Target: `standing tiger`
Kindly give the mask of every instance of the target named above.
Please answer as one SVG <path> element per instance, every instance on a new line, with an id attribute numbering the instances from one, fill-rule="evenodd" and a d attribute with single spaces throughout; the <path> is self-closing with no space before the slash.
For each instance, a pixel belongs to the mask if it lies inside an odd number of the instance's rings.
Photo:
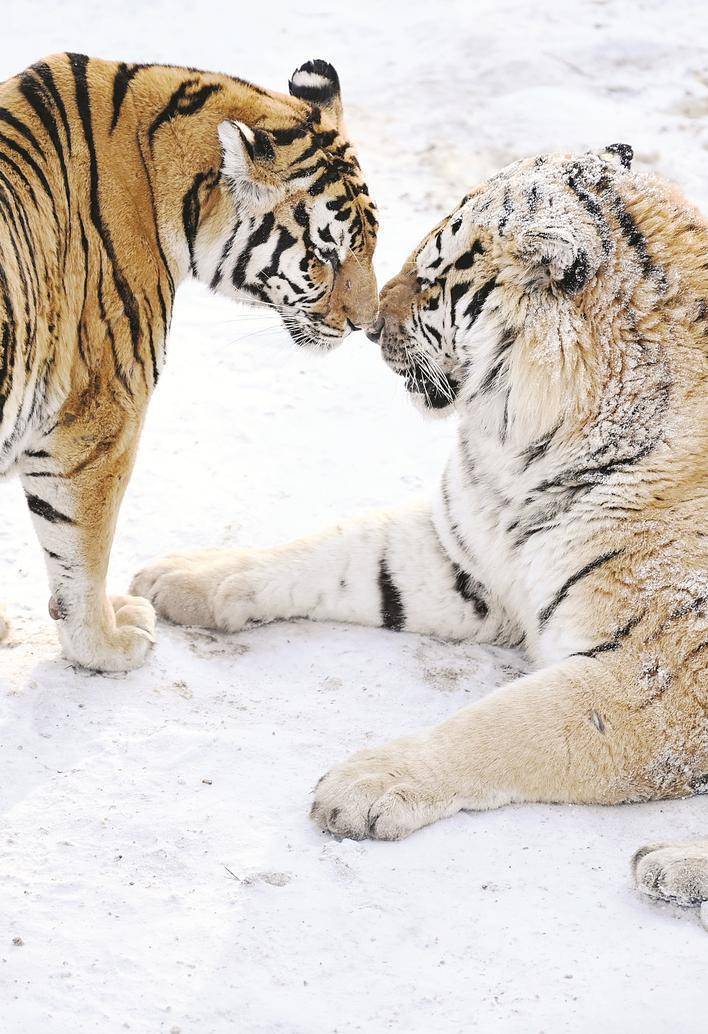
<path id="1" fill-rule="evenodd" d="M 118 509 L 130 474 L 148 401 L 159 377 L 176 288 L 190 273 L 229 297 L 275 308 L 297 344 L 330 349 L 352 329 L 372 322 L 378 305 L 372 262 L 378 222 L 356 159 L 343 131 L 338 75 L 326 61 L 307 62 L 293 74 L 288 97 L 229 76 L 173 67 L 113 63 L 65 53 L 39 63 L 0 85 L 0 475 L 19 473 L 47 565 L 51 590 L 50 606 L 65 653 L 74 662 L 99 670 L 126 670 L 142 663 L 153 639 L 154 611 L 145 598 L 106 595 L 106 572 Z M 0 617 L 0 639 L 8 626 Z"/>
<path id="2" fill-rule="evenodd" d="M 631 148 L 616 144 L 601 154 L 544 156 L 515 163 L 470 193 L 425 239 L 381 293 L 379 318 L 370 333 L 410 392 L 427 408 L 458 410 L 459 431 L 435 501 L 377 513 L 274 550 L 188 553 L 156 562 L 138 575 L 134 584 L 173 620 L 235 630 L 249 622 L 298 617 L 349 621 L 479 642 L 525 645 L 535 669 L 430 730 L 361 751 L 323 777 L 316 790 L 312 816 L 320 827 L 342 837 L 396 839 L 460 809 L 487 809 L 513 802 L 614 803 L 676 797 L 707 791 L 708 781 L 708 223 L 676 191 L 655 176 L 631 172 Z M 688 903 L 708 899 L 708 842 L 643 848 L 635 858 L 636 879 L 646 893 Z"/>

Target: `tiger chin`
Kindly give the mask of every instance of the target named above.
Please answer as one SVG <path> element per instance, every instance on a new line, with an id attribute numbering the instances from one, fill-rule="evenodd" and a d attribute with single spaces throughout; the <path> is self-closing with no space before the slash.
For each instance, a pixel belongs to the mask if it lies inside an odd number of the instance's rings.
<path id="1" fill-rule="evenodd" d="M 328 350 L 376 315 L 377 293 L 372 263 L 378 221 L 356 158 L 346 137 L 338 75 L 326 61 L 309 61 L 294 73 L 285 96 L 229 76 L 176 67 L 109 62 L 61 53 L 0 84 L 0 476 L 19 474 L 48 569 L 51 609 L 65 654 L 73 662 L 97 670 L 127 670 L 142 663 L 154 639 L 154 610 L 143 596 L 107 596 L 106 574 L 118 509 L 130 475 L 147 406 L 162 369 L 176 288 L 190 275 L 229 297 L 276 312 L 297 345 Z M 7 635 L 7 622 L 0 616 L 0 639 Z"/>
<path id="2" fill-rule="evenodd" d="M 139 574 L 134 585 L 168 618 L 235 631 L 248 623 L 300 617 L 346 621 L 482 643 L 524 646 L 534 668 L 436 726 L 380 746 L 368 746 L 328 771 L 316 788 L 311 816 L 320 828 L 339 837 L 396 840 L 447 815 L 523 802 L 608 804 L 685 797 L 708 788 L 708 397 L 705 372 L 708 355 L 708 223 L 676 190 L 655 176 L 631 171 L 631 148 L 618 144 L 599 154 L 549 155 L 517 162 L 475 189 L 430 233 L 381 292 L 380 315 L 369 331 L 410 392 L 431 409 L 457 412 L 458 434 L 434 499 L 364 516 L 304 540 L 270 550 L 188 553 L 158 561 Z M 647 895 L 689 904 L 708 899 L 708 840 L 693 845 L 659 845 L 639 851 L 633 864 L 638 885 Z"/>

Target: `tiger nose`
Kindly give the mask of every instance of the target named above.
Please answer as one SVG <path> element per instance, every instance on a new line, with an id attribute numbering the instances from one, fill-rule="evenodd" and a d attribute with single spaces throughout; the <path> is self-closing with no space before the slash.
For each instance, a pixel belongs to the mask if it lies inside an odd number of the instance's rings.
<path id="1" fill-rule="evenodd" d="M 369 339 L 375 342 L 379 341 L 382 332 L 385 324 L 385 319 L 382 313 L 379 313 L 375 321 L 366 328 L 366 334 Z"/>

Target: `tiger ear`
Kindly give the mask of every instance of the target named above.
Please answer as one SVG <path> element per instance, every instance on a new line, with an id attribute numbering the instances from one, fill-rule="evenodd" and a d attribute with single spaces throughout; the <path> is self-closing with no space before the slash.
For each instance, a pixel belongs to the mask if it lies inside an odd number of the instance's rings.
<path id="1" fill-rule="evenodd" d="M 593 241 L 581 239 L 572 226 L 560 226 L 540 224 L 526 226 L 519 239 L 519 258 L 523 264 L 527 280 L 539 288 L 553 285 L 571 295 L 579 293 L 596 273 L 601 261 L 601 255 Z"/>
<path id="2" fill-rule="evenodd" d="M 272 135 L 264 130 L 250 127 L 242 122 L 228 120 L 221 123 L 217 129 L 222 150 L 222 176 L 242 204 L 252 207 L 272 206 L 284 191 L 284 186 L 275 168 L 276 148 Z"/>
<path id="3" fill-rule="evenodd" d="M 600 157 L 606 161 L 611 162 L 625 169 L 630 169 L 634 154 L 633 149 L 630 144 L 620 143 L 615 143 L 606 146 L 600 153 Z"/>
<path id="4" fill-rule="evenodd" d="M 338 74 L 332 65 L 323 60 L 317 59 L 306 62 L 294 71 L 289 82 L 289 91 L 292 96 L 305 101 L 317 107 L 326 114 L 340 133 L 343 128 L 343 108 Z"/>

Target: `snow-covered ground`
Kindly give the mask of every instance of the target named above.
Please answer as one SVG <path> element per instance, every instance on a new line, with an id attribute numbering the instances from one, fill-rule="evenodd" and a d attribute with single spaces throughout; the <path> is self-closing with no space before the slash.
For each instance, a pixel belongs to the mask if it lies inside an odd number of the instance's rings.
<path id="1" fill-rule="evenodd" d="M 337 842 L 320 836 L 307 819 L 310 790 L 324 769 L 356 748 L 441 719 L 512 675 L 524 660 L 508 652 L 337 625 L 281 624 L 229 636 L 165 626 L 144 670 L 113 678 L 74 671 L 58 656 L 42 565 L 18 482 L 0 484 L 0 591 L 14 622 L 13 640 L 0 654 L 0 1029 L 11 1034 L 151 1032 L 271 1034 L 507 1032 L 511 1033 L 697 1034 L 706 1031 L 708 939 L 695 914 L 639 901 L 629 880 L 629 854 L 645 841 L 707 832 L 706 799 L 622 808 L 521 807 L 454 817 L 397 844 Z M 125 0 L 120 4 L 4 2 L 0 41 L 0 80 L 48 52 L 69 49 L 129 60 L 156 60 L 223 69 L 281 89 L 295 65 L 312 56 L 328 57 L 341 71 L 349 123 L 383 219 L 377 267 L 382 281 L 395 271 L 417 238 L 479 178 L 524 153 L 632 142 L 639 162 L 670 174 L 697 200 L 708 206 L 708 16 L 704 3 L 488 0 L 331 3 L 198 4 Z M 110 580 L 119 592 L 139 565 L 165 550 L 218 544 L 265 545 L 304 533 L 332 519 L 424 490 L 439 470 L 453 425 L 423 422 L 362 334 L 326 360 L 301 354 L 278 328 L 188 285 L 177 306 L 166 372 L 154 402 L 119 525 Z"/>

